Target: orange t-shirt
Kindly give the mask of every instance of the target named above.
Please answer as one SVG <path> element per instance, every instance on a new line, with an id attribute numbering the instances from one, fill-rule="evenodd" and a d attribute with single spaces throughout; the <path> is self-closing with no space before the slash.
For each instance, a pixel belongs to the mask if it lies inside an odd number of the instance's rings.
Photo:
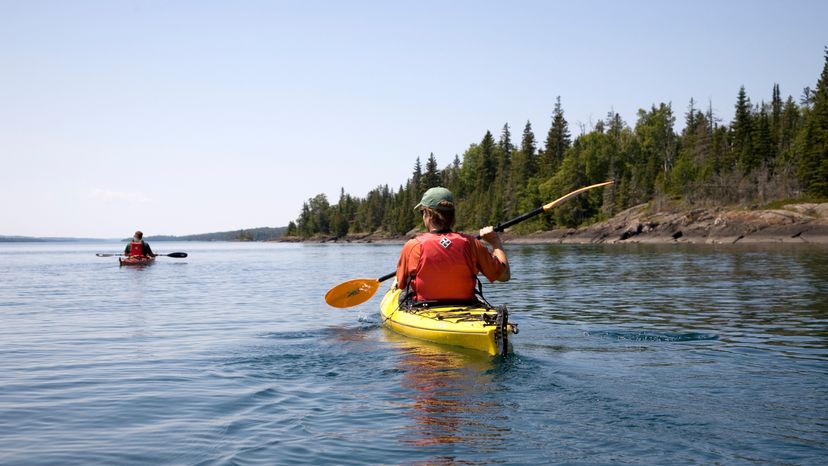
<path id="1" fill-rule="evenodd" d="M 475 273 L 481 273 L 491 282 L 493 282 L 503 275 L 506 269 L 506 265 L 493 255 L 491 251 L 479 240 L 471 236 L 468 241 L 472 248 L 471 254 L 474 262 Z M 401 252 L 397 269 L 396 277 L 399 288 L 404 288 L 408 282 L 408 278 L 416 274 L 422 250 L 422 244 L 415 238 L 406 242 Z"/>

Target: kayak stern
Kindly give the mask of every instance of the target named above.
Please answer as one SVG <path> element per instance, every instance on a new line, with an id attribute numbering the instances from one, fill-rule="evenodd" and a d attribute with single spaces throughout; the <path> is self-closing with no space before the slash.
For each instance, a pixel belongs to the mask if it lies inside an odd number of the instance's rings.
<path id="1" fill-rule="evenodd" d="M 517 333 L 516 325 L 509 323 L 506 311 L 479 306 L 447 305 L 410 309 L 400 307 L 399 300 L 401 291 L 394 284 L 385 295 L 380 305 L 382 322 L 387 327 L 396 332 L 410 337 L 442 344 L 462 347 L 483 351 L 491 355 L 507 354 L 509 348 L 508 341 L 508 333 Z M 505 318 L 506 326 L 502 325 Z"/>

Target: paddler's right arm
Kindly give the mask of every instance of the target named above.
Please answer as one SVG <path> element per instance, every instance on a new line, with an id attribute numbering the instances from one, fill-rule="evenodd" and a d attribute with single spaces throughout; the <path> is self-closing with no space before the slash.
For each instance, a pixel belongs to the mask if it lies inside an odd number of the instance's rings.
<path id="1" fill-rule="evenodd" d="M 492 281 L 508 281 L 511 277 L 510 266 L 498 232 L 496 232 L 492 226 L 487 226 L 480 230 L 479 235 L 482 240 L 485 241 L 491 245 L 493 249 L 491 253 L 491 256 L 502 264 L 503 268 L 501 273 Z"/>

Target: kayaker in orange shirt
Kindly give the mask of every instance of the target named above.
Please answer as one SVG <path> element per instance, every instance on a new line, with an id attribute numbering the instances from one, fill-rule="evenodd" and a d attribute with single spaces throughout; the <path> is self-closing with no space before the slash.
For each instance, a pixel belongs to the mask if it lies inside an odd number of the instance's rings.
<path id="1" fill-rule="evenodd" d="M 141 256 L 154 257 L 157 255 L 152 250 L 149 244 L 142 240 L 144 234 L 140 231 L 136 231 L 130 243 L 126 245 L 124 254 L 130 256 Z"/>
<path id="2" fill-rule="evenodd" d="M 482 273 L 490 281 L 508 281 L 510 277 L 510 266 L 499 235 L 490 225 L 479 231 L 480 238 L 493 246 L 491 251 L 479 240 L 473 236 L 451 231 L 455 221 L 455 208 L 453 195 L 447 188 L 435 187 L 426 191 L 415 209 L 422 211 L 423 219 L 427 232 L 407 242 L 402 249 L 398 264 L 396 276 L 398 287 L 403 289 L 410 284 L 416 301 L 462 302 L 474 300 L 478 273 Z"/>

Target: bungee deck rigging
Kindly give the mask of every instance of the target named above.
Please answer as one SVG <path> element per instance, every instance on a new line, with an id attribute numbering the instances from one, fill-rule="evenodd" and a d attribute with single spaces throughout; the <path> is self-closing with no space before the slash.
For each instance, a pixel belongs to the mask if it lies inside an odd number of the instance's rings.
<path id="1" fill-rule="evenodd" d="M 506 355 L 509 351 L 509 333 L 518 333 L 517 325 L 508 321 L 508 311 L 505 305 L 496 308 L 485 302 L 459 304 L 441 303 L 413 303 L 409 300 L 400 299 L 402 291 L 394 284 L 387 292 L 380 306 L 382 323 L 395 332 L 428 341 L 484 351 L 492 355 Z"/>

